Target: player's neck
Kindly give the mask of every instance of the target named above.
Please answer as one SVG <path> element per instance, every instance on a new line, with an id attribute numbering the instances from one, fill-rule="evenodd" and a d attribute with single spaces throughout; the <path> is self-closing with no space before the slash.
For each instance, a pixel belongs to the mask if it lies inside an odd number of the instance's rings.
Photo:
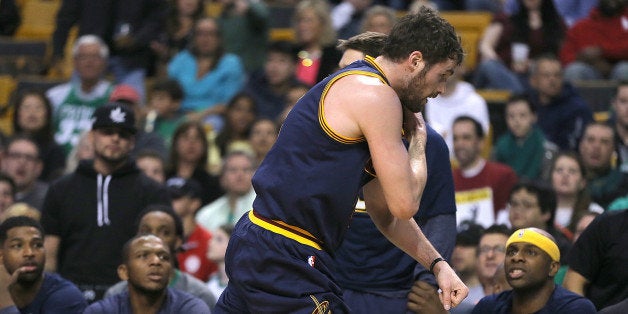
<path id="1" fill-rule="evenodd" d="M 513 298 L 512 311 L 513 314 L 536 313 L 544 307 L 550 298 L 555 288 L 553 280 L 551 280 L 542 286 L 531 289 L 520 290 L 520 289 L 514 290 Z"/>
<path id="2" fill-rule="evenodd" d="M 133 314 L 134 313 L 139 313 L 154 314 L 158 312 L 166 298 L 166 291 L 165 289 L 159 293 L 149 294 L 139 292 L 129 286 L 129 296 Z"/>

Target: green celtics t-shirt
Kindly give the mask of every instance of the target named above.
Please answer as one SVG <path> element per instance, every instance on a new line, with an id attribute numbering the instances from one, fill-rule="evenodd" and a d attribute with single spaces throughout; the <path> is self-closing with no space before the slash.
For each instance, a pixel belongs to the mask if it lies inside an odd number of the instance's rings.
<path id="1" fill-rule="evenodd" d="M 113 86 L 109 86 L 103 95 L 89 100 L 84 100 L 78 97 L 75 86 L 73 86 L 68 95 L 60 104 L 56 109 L 54 116 L 55 137 L 55 141 L 64 148 L 66 157 L 72 149 L 79 141 L 81 134 L 86 131 L 91 129 L 92 121 L 92 115 L 95 109 L 108 102 L 109 96 L 112 90 Z"/>

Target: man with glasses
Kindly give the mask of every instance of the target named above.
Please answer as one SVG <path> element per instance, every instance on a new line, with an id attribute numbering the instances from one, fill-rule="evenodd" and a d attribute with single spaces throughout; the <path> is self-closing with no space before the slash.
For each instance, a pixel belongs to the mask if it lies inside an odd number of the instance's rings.
<path id="1" fill-rule="evenodd" d="M 13 179 L 16 185 L 15 202 L 23 202 L 39 210 L 41 210 L 45 195 L 48 189 L 48 184 L 38 179 L 43 169 L 43 163 L 40 158 L 40 154 L 38 146 L 34 140 L 25 136 L 15 136 L 10 140 L 4 157 L 1 164 L 1 170 Z"/>
<path id="2" fill-rule="evenodd" d="M 474 296 L 475 300 L 469 299 L 468 302 L 476 303 L 484 296 L 492 294 L 493 289 L 494 275 L 504 261 L 505 257 L 505 248 L 507 240 L 511 233 L 509 228 L 504 225 L 492 225 L 484 230 L 479 242 L 478 249 L 478 253 L 477 274 L 480 285 L 470 288 L 469 297 Z"/>
<path id="3" fill-rule="evenodd" d="M 116 269 L 121 263 L 120 252 L 124 243 L 136 234 L 134 223 L 139 212 L 151 204 L 157 203 L 169 205 L 166 189 L 144 175 L 128 156 L 134 145 L 136 129 L 134 114 L 127 106 L 111 103 L 97 109 L 94 113 L 91 134 L 94 146 L 94 160 L 81 162 L 76 171 L 60 179 L 51 185 L 45 200 L 42 212 L 42 224 L 47 232 L 45 243 L 47 254 L 46 270 L 55 271 L 76 284 L 83 292 L 87 300 L 91 302 L 101 298 L 107 288 L 118 281 Z"/>

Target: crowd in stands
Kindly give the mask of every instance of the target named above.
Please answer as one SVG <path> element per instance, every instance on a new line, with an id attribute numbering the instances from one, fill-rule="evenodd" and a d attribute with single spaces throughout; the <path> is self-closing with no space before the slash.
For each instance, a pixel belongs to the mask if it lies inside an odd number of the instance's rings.
<path id="1" fill-rule="evenodd" d="M 44 306 L 59 306 L 65 313 L 103 313 L 116 309 L 188 311 L 196 314 L 211 311 L 228 281 L 223 257 L 235 223 L 251 209 L 256 195 L 251 178 L 277 139 L 283 120 L 309 88 L 343 66 L 344 40 L 369 31 L 387 34 L 400 16 L 426 5 L 441 11 L 458 10 L 491 12 L 493 18 L 478 41 L 479 60 L 475 68 L 459 67 L 448 82 L 446 92 L 429 99 L 423 112 L 434 133 L 443 137 L 442 154 L 449 155 L 454 191 L 457 237 L 450 263 L 470 289 L 470 295 L 450 313 L 483 313 L 489 309 L 498 312 L 579 309 L 583 312 L 628 313 L 628 162 L 628 2 L 624 0 L 414 0 L 154 0 L 112 1 L 61 0 L 51 41 L 49 72 L 57 72 L 64 58 L 72 59 L 72 74 L 54 88 L 15 90 L 10 103 L 9 131 L 0 136 L 0 304 L 0 314 L 37 311 Z M 578 88 L 579 83 L 596 80 L 615 87 L 607 107 L 609 119 L 598 119 Z M 0 35 L 12 37 L 21 23 L 20 5 L 27 0 L 0 1 Z M 440 302 L 430 281 L 413 286 L 408 309 L 421 312 Z M 271 40 L 272 6 L 290 7 L 292 39 Z M 496 116 L 479 91 L 487 89 L 507 90 L 509 95 Z M 32 247 L 28 263 L 20 261 L 14 243 Z M 68 56 L 63 55 L 73 26 L 79 29 Z M 496 133 L 494 120 L 504 121 L 505 131 Z M 208 4 L 221 8 L 217 14 L 208 15 Z M 29 291 L 32 282 L 42 282 L 40 290 Z M 160 271 L 147 274 L 145 268 L 154 264 Z M 145 308 L 144 298 L 152 298 L 154 308 Z"/>

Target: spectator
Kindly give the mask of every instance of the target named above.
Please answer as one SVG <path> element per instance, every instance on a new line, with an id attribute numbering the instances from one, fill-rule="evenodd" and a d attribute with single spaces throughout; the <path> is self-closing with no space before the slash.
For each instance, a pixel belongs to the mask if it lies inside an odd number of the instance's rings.
<path id="1" fill-rule="evenodd" d="M 560 58 L 565 68 L 565 77 L 568 81 L 604 79 L 623 80 L 628 79 L 628 34 L 626 25 L 628 17 L 628 6 L 625 0 L 599 0 L 597 7 L 591 10 L 589 16 L 581 20 L 571 27 L 568 32 L 560 52 Z"/>
<path id="2" fill-rule="evenodd" d="M 615 95 L 611 102 L 611 108 L 613 112 L 614 127 L 616 136 L 615 137 L 615 141 L 618 167 L 623 173 L 628 173 L 628 80 L 620 81 L 617 87 Z"/>
<path id="3" fill-rule="evenodd" d="M 270 43 L 263 67 L 263 71 L 259 71 L 252 73 L 244 89 L 249 94 L 254 98 L 257 104 L 257 116 L 267 118 L 276 119 L 284 108 L 287 101 L 287 94 L 291 88 L 302 83 L 296 77 L 295 71 L 298 57 L 295 55 L 293 44 L 287 41 L 278 41 Z"/>
<path id="4" fill-rule="evenodd" d="M 479 242 L 478 251 L 478 256 L 477 273 L 480 285 L 475 287 L 473 293 L 471 290 L 468 296 L 476 296 L 476 299 L 470 299 L 466 301 L 476 305 L 483 297 L 493 293 L 493 285 L 496 272 L 504 262 L 505 258 L 505 249 L 506 243 L 511 232 L 509 228 L 504 225 L 492 225 L 484 230 Z"/>
<path id="5" fill-rule="evenodd" d="M 0 216 L 1 218 L 6 209 L 12 205 L 15 201 L 16 187 L 14 180 L 9 176 L 3 173 L 0 173 Z"/>
<path id="6" fill-rule="evenodd" d="M 362 32 L 376 32 L 385 34 L 389 34 L 393 26 L 397 20 L 397 16 L 395 10 L 389 7 L 380 5 L 375 5 L 368 8 L 364 14 L 362 22 Z"/>
<path id="7" fill-rule="evenodd" d="M 218 19 L 218 21 L 223 32 L 224 43 L 226 52 L 235 54 L 241 58 L 244 68 L 247 73 L 251 73 L 260 69 L 266 56 L 266 51 L 269 39 L 269 31 L 271 24 L 271 15 L 269 9 L 264 1 L 248 0 L 218 0 L 222 5 L 222 11 Z"/>
<path id="8" fill-rule="evenodd" d="M 16 4 L 15 0 L 0 1 L 0 35 L 5 36 L 13 36 L 16 31 L 21 23 L 21 18 L 19 9 Z"/>
<path id="9" fill-rule="evenodd" d="M 40 175 L 40 179 L 49 182 L 61 176 L 65 167 L 65 153 L 62 147 L 55 142 L 52 121 L 52 108 L 50 102 L 44 93 L 33 90 L 29 90 L 19 94 L 14 104 L 13 127 L 14 134 L 21 134 L 29 136 L 37 143 L 43 164 L 43 168 Z"/>
<path id="10" fill-rule="evenodd" d="M 137 230 L 137 235 L 154 235 L 160 238 L 164 244 L 168 246 L 170 252 L 177 252 L 180 248 L 183 238 L 183 226 L 181 220 L 170 206 L 162 205 L 150 205 L 138 215 Z M 181 291 L 188 293 L 200 299 L 212 309 L 215 304 L 216 300 L 203 282 L 190 275 L 179 270 L 172 256 L 173 271 L 169 273 L 169 287 Z M 108 289 L 105 295 L 105 299 L 121 293 L 128 293 L 129 289 L 128 281 L 120 281 L 115 285 Z"/>
<path id="11" fill-rule="evenodd" d="M 453 121 L 453 138 L 454 154 L 458 162 L 458 167 L 453 172 L 456 195 L 457 218 L 458 224 L 466 219 L 487 227 L 497 222 L 505 221 L 506 219 L 500 217 L 500 212 L 505 208 L 511 188 L 515 185 L 518 179 L 513 169 L 506 165 L 488 160 L 481 156 L 481 151 L 484 144 L 485 135 L 481 125 L 478 121 L 468 116 L 460 116 Z"/>
<path id="12" fill-rule="evenodd" d="M 223 123 L 219 115 L 224 112 L 226 104 L 243 86 L 245 79 L 245 73 L 241 62 L 238 56 L 225 52 L 221 30 L 217 21 L 211 18 L 202 18 L 194 25 L 193 39 L 188 49 L 182 51 L 173 57 L 168 66 L 168 75 L 179 82 L 183 89 L 184 95 L 182 106 L 183 111 L 187 113 L 189 119 L 199 121 L 211 116 L 209 121 L 215 130 L 220 130 Z"/>
<path id="13" fill-rule="evenodd" d="M 256 103 L 254 98 L 247 94 L 242 92 L 235 95 L 228 104 L 224 116 L 225 125 L 214 141 L 220 150 L 222 156 L 224 156 L 234 149 L 238 149 L 251 150 L 250 144 L 248 143 L 248 139 L 251 127 L 256 117 Z"/>
<path id="14" fill-rule="evenodd" d="M 42 212 L 42 223 L 47 233 L 45 243 L 47 254 L 46 270 L 57 272 L 74 283 L 83 291 L 88 302 L 100 299 L 108 287 L 117 282 L 116 269 L 120 261 L 119 253 L 124 243 L 135 234 L 134 221 L 141 210 L 152 203 L 170 204 L 165 189 L 141 173 L 129 156 L 133 145 L 136 131 L 134 113 L 124 105 L 108 104 L 98 108 L 94 113 L 92 129 L 94 148 L 94 161 L 82 161 L 76 171 L 54 182 L 47 193 Z"/>
<path id="15" fill-rule="evenodd" d="M 296 5 L 293 17 L 294 28 L 296 36 L 297 48 L 299 61 L 296 68 L 296 75 L 299 80 L 311 86 L 322 80 L 337 69 L 338 62 L 341 57 L 341 53 L 335 48 L 336 38 L 336 33 L 333 28 L 330 15 L 330 9 L 326 0 L 302 0 Z"/>
<path id="16" fill-rule="evenodd" d="M 276 141 L 279 133 L 279 128 L 273 120 L 261 118 L 263 119 L 257 119 L 252 125 L 248 140 L 256 157 L 256 166 L 260 164 L 272 147 Z"/>
<path id="17" fill-rule="evenodd" d="M 8 293 L 14 305 L 9 309 L 5 308 L 8 304 L 0 304 L 0 313 L 71 313 L 82 314 L 87 304 L 80 291 L 69 281 L 56 274 L 50 273 L 44 274 L 44 267 L 46 260 L 46 254 L 44 246 L 44 231 L 39 222 L 29 217 L 20 216 L 6 219 L 0 226 L 0 259 L 3 265 L 0 269 L 2 272 L 6 271 L 10 277 L 0 282 L 0 300 L 5 300 Z"/>
<path id="18" fill-rule="evenodd" d="M 596 313 L 595 307 L 589 300 L 583 297 L 556 285 L 553 279 L 559 268 L 560 253 L 552 236 L 543 230 L 535 228 L 528 228 L 515 231 L 509 239 L 506 245 L 505 271 L 507 281 L 514 289 L 482 298 L 472 313 Z"/>
<path id="19" fill-rule="evenodd" d="M 166 73 L 167 64 L 174 55 L 187 48 L 191 40 L 193 27 L 199 19 L 205 16 L 205 5 L 203 0 L 176 0 L 172 1 L 168 1 L 168 14 L 165 20 L 165 32 L 155 40 L 150 42 L 150 47 L 157 57 L 156 68 L 156 77 L 163 77 Z"/>
<path id="20" fill-rule="evenodd" d="M 87 0 L 62 0 L 61 5 L 56 14 L 55 28 L 52 37 L 52 72 L 61 72 L 60 66 L 62 65 L 66 44 L 72 27 L 78 26 L 78 38 L 88 35 L 92 35 L 109 42 L 110 33 L 112 28 L 110 20 L 114 9 L 115 1 L 111 0 L 106 0 L 94 2 Z"/>
<path id="21" fill-rule="evenodd" d="M 615 199 L 628 194 L 628 176 L 617 169 L 613 167 L 613 158 L 615 150 L 614 143 L 615 134 L 612 126 L 603 123 L 595 122 L 586 126 L 579 147 L 579 153 L 582 158 L 586 170 L 587 188 L 593 201 L 605 208 Z"/>
<path id="22" fill-rule="evenodd" d="M 605 210 L 601 206 L 591 200 L 591 197 L 587 189 L 586 170 L 581 158 L 576 152 L 560 152 L 554 159 L 552 164 L 550 180 L 557 199 L 557 205 L 554 223 L 560 228 L 565 228 L 572 233 L 577 232 L 577 224 L 583 215 L 592 212 L 601 213 Z"/>
<path id="23" fill-rule="evenodd" d="M 250 153 L 243 151 L 232 151 L 226 155 L 224 159 L 220 177 L 220 183 L 225 192 L 223 196 L 203 207 L 196 213 L 196 221 L 212 233 L 219 225 L 227 224 L 234 225 L 240 218 L 244 214 L 251 210 L 256 195 L 251 180 L 256 168 L 256 160 Z"/>
<path id="24" fill-rule="evenodd" d="M 63 174 L 73 173 L 76 169 L 81 160 L 85 160 L 94 159 L 94 154 L 93 139 L 89 130 L 84 132 L 80 135 L 79 140 L 77 144 L 70 152 L 66 159 L 66 168 Z"/>
<path id="25" fill-rule="evenodd" d="M 300 84 L 294 86 L 290 88 L 287 94 L 287 100 L 285 104 L 283 110 L 277 119 L 277 125 L 281 126 L 287 117 L 288 114 L 292 109 L 296 103 L 300 98 L 306 94 L 310 87 L 304 83 Z"/>
<path id="26" fill-rule="evenodd" d="M 628 258 L 628 250 L 626 246 L 628 242 L 628 210 L 607 212 L 597 217 L 582 233 L 572 248 L 567 259 L 569 268 L 563 282 L 564 287 L 591 300 L 598 310 L 618 303 L 628 298 L 628 275 L 626 271 L 625 262 Z"/>
<path id="27" fill-rule="evenodd" d="M 556 197 L 554 191 L 549 187 L 539 184 L 525 181 L 521 181 L 511 189 L 509 203 L 509 220 L 513 230 L 532 227 L 543 230 L 551 234 L 559 248 L 562 256 L 561 264 L 566 264 L 565 258 L 571 246 L 571 242 L 561 229 L 555 227 L 554 222 L 556 207 Z"/>
<path id="28" fill-rule="evenodd" d="M 150 43 L 160 38 L 165 33 L 163 21 L 167 18 L 168 0 L 136 0 L 134 1 L 114 1 L 114 8 L 111 23 L 112 35 L 110 40 L 111 56 L 109 60 L 109 69 L 116 79 L 116 83 L 131 85 L 139 94 L 139 104 L 143 105 L 145 101 L 145 78 L 151 69 L 155 60 L 153 51 L 150 47 Z"/>
<path id="29" fill-rule="evenodd" d="M 558 151 L 558 147 L 546 139 L 544 134 L 536 124 L 537 119 L 536 110 L 526 98 L 522 96 L 513 96 L 507 102 L 504 110 L 506 123 L 508 128 L 507 132 L 499 137 L 493 150 L 493 160 L 506 164 L 513 168 L 519 178 L 525 178 L 533 180 L 538 179 L 546 179 L 549 175 L 549 168 L 553 157 Z"/>
<path id="30" fill-rule="evenodd" d="M 126 84 L 120 84 L 116 85 L 110 96 L 110 102 L 113 102 L 125 105 L 133 111 L 136 118 L 136 126 L 137 132 L 135 135 L 135 144 L 131 152 L 131 156 L 135 158 L 139 151 L 150 150 L 159 153 L 166 160 L 168 151 L 164 139 L 156 133 L 148 132 L 141 128 L 143 117 L 144 119 L 143 109 L 141 106 L 141 97 L 137 90 L 133 86 Z"/>
<path id="31" fill-rule="evenodd" d="M 533 1 L 519 1 L 523 8 L 509 17 L 503 13 L 496 14 L 493 21 L 485 30 L 480 41 L 479 50 L 482 60 L 475 72 L 473 80 L 474 85 L 479 88 L 486 88 L 507 89 L 517 94 L 524 92 L 526 88 L 524 79 L 527 75 L 529 60 L 547 53 L 558 54 L 562 40 L 566 31 L 566 26 L 555 8 L 552 0 L 537 0 Z"/>
<path id="32" fill-rule="evenodd" d="M 128 292 L 120 293 L 91 305 L 85 310 L 84 314 L 133 313 L 186 313 L 193 314 L 210 313 L 209 307 L 199 299 L 187 293 L 168 287 L 173 266 L 172 257 L 169 248 L 165 242 L 155 235 L 139 235 L 134 237 L 125 244 L 122 250 L 122 262 L 117 269 L 120 279 L 128 281 Z"/>
<path id="33" fill-rule="evenodd" d="M 214 236 L 213 236 L 207 252 L 207 256 L 210 260 L 218 265 L 218 271 L 209 278 L 207 285 L 217 299 L 219 298 L 228 283 L 228 277 L 225 268 L 225 256 L 228 243 L 233 231 L 233 226 L 229 225 L 222 225 L 214 231 Z"/>
<path id="34" fill-rule="evenodd" d="M 52 88 L 46 93 L 54 108 L 53 118 L 54 122 L 55 140 L 59 145 L 63 146 L 66 156 L 77 145 L 80 135 L 91 127 L 91 118 L 95 109 L 103 105 L 108 101 L 113 85 L 104 78 L 109 51 L 108 47 L 99 37 L 92 35 L 86 35 L 78 38 L 72 49 L 74 66 L 78 78 Z"/>
<path id="35" fill-rule="evenodd" d="M 14 180 L 16 188 L 15 199 L 16 202 L 24 202 L 40 210 L 42 209 L 44 198 L 48 189 L 48 184 L 38 179 L 43 168 L 43 164 L 37 143 L 32 139 L 26 136 L 21 136 L 17 135 L 10 139 L 1 166 L 2 171 L 8 175 Z"/>
<path id="36" fill-rule="evenodd" d="M 577 222 L 576 227 L 573 238 L 573 243 L 575 243 L 584 230 L 585 230 L 596 217 L 600 215 L 600 213 L 594 212 L 585 212 L 580 218 Z"/>
<path id="37" fill-rule="evenodd" d="M 339 39 L 347 39 L 361 33 L 361 27 L 366 13 L 374 0 L 343 0 L 331 9 L 331 18 L 333 27 L 337 31 Z"/>
<path id="38" fill-rule="evenodd" d="M 207 258 L 207 251 L 212 235 L 209 231 L 196 222 L 195 215 L 201 206 L 201 196 L 202 190 L 199 184 L 193 179 L 186 179 L 174 177 L 167 180 L 168 191 L 172 201 L 172 206 L 183 222 L 183 244 L 177 255 L 180 270 L 184 272 L 188 273 L 205 282 L 209 280 L 210 275 L 214 273 L 217 269 L 216 265 Z"/>
<path id="39" fill-rule="evenodd" d="M 562 150 L 576 150 L 578 141 L 587 123 L 594 121 L 591 109 L 576 91 L 572 85 L 564 81 L 561 64 L 554 56 L 545 55 L 537 58 L 530 68 L 531 103 L 537 108 L 537 123 L 548 139 L 555 144 Z"/>
<path id="40" fill-rule="evenodd" d="M 463 222 L 460 226 L 456 238 L 456 243 L 452 255 L 451 263 L 453 268 L 461 279 L 469 289 L 469 295 L 463 300 L 461 304 L 449 311 L 454 314 L 470 313 L 476 302 L 484 296 L 483 289 L 478 277 L 478 258 L 479 254 L 478 250 L 480 238 L 485 229 L 482 226 L 472 222 Z"/>
<path id="41" fill-rule="evenodd" d="M 194 179 L 200 184 L 203 190 L 202 194 L 202 205 L 208 204 L 218 198 L 224 193 L 217 177 L 209 173 L 206 169 L 208 162 L 208 143 L 203 125 L 197 122 L 191 121 L 185 121 L 175 131 L 171 148 L 169 162 L 170 164 L 166 172 L 166 178 L 179 177 L 186 179 Z"/>
<path id="42" fill-rule="evenodd" d="M 484 134 L 489 134 L 490 124 L 490 120 L 488 106 L 486 102 L 476 91 L 474 86 L 467 82 L 462 80 L 464 70 L 459 66 L 455 71 L 451 78 L 447 80 L 445 92 L 434 98 L 429 98 L 425 107 L 426 119 L 429 124 L 445 139 L 450 153 L 450 157 L 454 157 L 453 136 L 452 128 L 455 119 L 460 116 L 467 115 L 473 118 L 481 124 Z"/>
<path id="43" fill-rule="evenodd" d="M 165 182 L 165 162 L 161 155 L 154 151 L 149 150 L 145 150 L 138 153 L 135 159 L 136 166 L 148 177 L 154 180 L 159 183 L 164 184 Z"/>
<path id="44" fill-rule="evenodd" d="M 164 140 L 166 147 L 171 147 L 172 137 L 177 127 L 186 119 L 181 109 L 181 104 L 183 97 L 183 91 L 180 84 L 176 80 L 170 79 L 157 80 L 152 86 L 149 98 L 148 107 L 149 111 L 146 116 L 145 123 L 143 127 L 144 131 L 148 133 L 155 132 Z"/>

